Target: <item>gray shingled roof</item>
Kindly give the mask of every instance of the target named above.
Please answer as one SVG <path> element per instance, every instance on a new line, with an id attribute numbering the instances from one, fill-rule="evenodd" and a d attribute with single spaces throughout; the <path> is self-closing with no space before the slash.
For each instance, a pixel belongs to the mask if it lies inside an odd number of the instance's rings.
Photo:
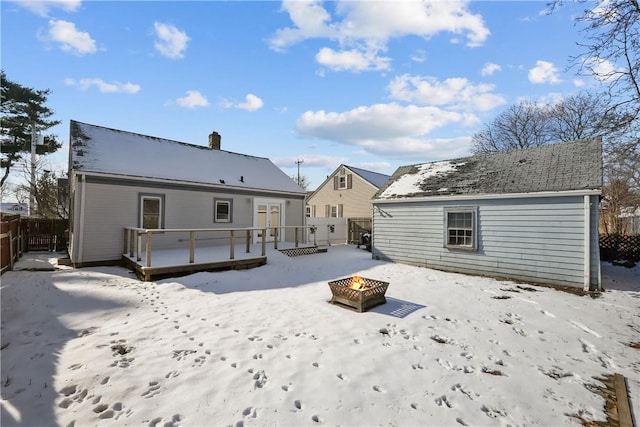
<path id="1" fill-rule="evenodd" d="M 498 153 L 479 155 L 447 161 L 404 166 L 397 169 L 390 179 L 375 195 L 374 199 L 388 199 L 455 195 L 527 193 L 592 189 L 600 189 L 602 185 L 602 146 L 600 137 L 570 142 L 546 145 L 534 148 Z"/>
<path id="2" fill-rule="evenodd" d="M 345 166 L 373 185 L 377 188 L 382 187 L 391 176 L 384 174 L 362 169 L 346 165 Z"/>

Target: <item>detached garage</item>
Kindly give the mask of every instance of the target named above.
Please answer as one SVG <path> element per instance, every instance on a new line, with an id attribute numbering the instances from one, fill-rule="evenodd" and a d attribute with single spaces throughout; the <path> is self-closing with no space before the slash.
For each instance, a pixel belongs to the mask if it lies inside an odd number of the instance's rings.
<path id="1" fill-rule="evenodd" d="M 590 290 L 599 290 L 601 285 L 598 237 L 598 213 L 602 182 L 602 147 L 600 137 L 527 149 L 400 167 L 373 198 L 373 243 L 372 254 L 374 258 L 454 272 L 507 278 L 531 282 L 568 286 Z"/>

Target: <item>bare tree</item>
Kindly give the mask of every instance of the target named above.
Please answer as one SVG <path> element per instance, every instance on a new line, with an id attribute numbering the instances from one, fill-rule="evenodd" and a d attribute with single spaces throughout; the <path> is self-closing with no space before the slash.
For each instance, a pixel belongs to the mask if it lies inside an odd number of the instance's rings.
<path id="1" fill-rule="evenodd" d="M 299 175 L 299 177 L 297 176 L 291 176 L 291 177 L 302 189 L 307 190 L 310 184 L 309 178 L 304 175 Z"/>
<path id="2" fill-rule="evenodd" d="M 582 48 L 582 53 L 571 58 L 571 65 L 577 68 L 579 74 L 592 76 L 606 84 L 610 95 L 616 100 L 614 107 L 628 110 L 634 120 L 638 120 L 640 112 L 640 5 L 638 0 L 614 0 L 591 2 L 584 0 L 577 1 L 588 6 L 576 20 L 577 24 L 582 26 L 581 30 L 585 37 L 585 41 L 576 43 Z M 554 0 L 549 3 L 551 13 L 563 4 L 564 0 Z"/>
<path id="3" fill-rule="evenodd" d="M 547 115 L 547 109 L 543 106 L 527 101 L 513 105 L 497 116 L 491 124 L 486 125 L 483 129 L 472 136 L 473 153 L 483 153 L 507 151 L 537 146 L 552 142 L 548 128 L 550 124 Z"/>

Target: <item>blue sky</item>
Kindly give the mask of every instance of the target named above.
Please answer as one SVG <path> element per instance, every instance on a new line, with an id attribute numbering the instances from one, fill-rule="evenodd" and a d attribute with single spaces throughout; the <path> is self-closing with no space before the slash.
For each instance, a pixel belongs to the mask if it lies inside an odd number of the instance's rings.
<path id="1" fill-rule="evenodd" d="M 522 99 L 549 103 L 598 84 L 567 69 L 570 56 L 581 52 L 576 44 L 582 35 L 573 21 L 585 5 L 569 3 L 548 16 L 545 1 L 438 1 L 430 3 L 411 0 L 342 2 L 302 1 L 9 1 L 0 1 L 2 25 L 2 68 L 10 79 L 35 89 L 52 89 L 48 104 L 62 124 L 50 130 L 66 145 L 48 160 L 59 170 L 68 156 L 69 119 L 206 146 L 211 130 L 222 134 L 222 149 L 269 158 L 289 175 L 297 174 L 296 160 L 303 160 L 300 169 L 315 189 L 340 163 L 389 174 L 402 165 L 468 156 L 472 135 L 506 108 Z"/>

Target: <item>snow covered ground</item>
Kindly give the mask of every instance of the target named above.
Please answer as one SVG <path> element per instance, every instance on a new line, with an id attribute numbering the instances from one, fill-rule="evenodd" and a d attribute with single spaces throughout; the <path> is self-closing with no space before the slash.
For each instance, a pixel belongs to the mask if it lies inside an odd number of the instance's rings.
<path id="1" fill-rule="evenodd" d="M 640 341 L 640 267 L 630 269 L 603 264 L 603 281 L 606 291 L 598 299 L 506 281 L 454 274 L 372 260 L 368 252 L 347 246 L 330 248 L 328 253 L 290 258 L 270 250 L 267 265 L 253 270 L 204 273 L 147 283 L 140 282 L 126 269 L 111 267 L 8 272 L 1 276 L 2 319 L 1 354 L 2 426 L 74 426 L 97 425 L 164 426 L 336 425 L 349 426 L 390 425 L 579 425 L 579 418 L 605 421 L 603 397 L 590 391 L 604 375 L 619 373 L 634 381 L 640 377 L 640 351 L 628 345 Z M 386 303 L 362 314 L 327 303 L 331 296 L 327 281 L 357 275 L 390 282 Z M 42 260 L 23 260 L 21 266 L 40 264 Z"/>

